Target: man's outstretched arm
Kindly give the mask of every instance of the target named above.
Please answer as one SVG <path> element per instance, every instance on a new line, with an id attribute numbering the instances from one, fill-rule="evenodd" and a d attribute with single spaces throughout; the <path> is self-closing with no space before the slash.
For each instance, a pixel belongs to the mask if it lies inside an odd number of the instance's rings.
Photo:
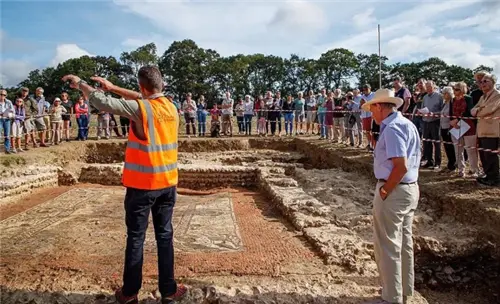
<path id="1" fill-rule="evenodd" d="M 134 121 L 142 121 L 142 115 L 136 100 L 125 100 L 114 98 L 110 96 L 106 96 L 103 92 L 94 88 L 81 80 L 78 76 L 72 75 L 65 75 L 62 80 L 65 81 L 70 81 L 70 87 L 80 90 L 85 95 L 89 96 L 89 103 L 100 111 L 104 111 L 107 112 L 128 118 Z M 105 79 L 105 83 L 100 82 L 102 90 L 110 91 L 111 88 L 116 87 L 110 82 Z M 129 91 L 124 89 L 122 90 Z"/>
<path id="2" fill-rule="evenodd" d="M 91 80 L 98 82 L 103 89 L 103 90 L 111 92 L 120 96 L 124 98 L 124 99 L 135 100 L 142 98 L 142 97 L 140 93 L 117 86 L 112 83 L 104 78 L 96 76 L 92 77 L 91 76 Z"/>

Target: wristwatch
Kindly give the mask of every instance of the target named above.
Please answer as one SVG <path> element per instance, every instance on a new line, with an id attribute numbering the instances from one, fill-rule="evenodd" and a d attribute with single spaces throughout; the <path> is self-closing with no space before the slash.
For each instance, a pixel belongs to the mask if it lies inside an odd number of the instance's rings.
<path id="1" fill-rule="evenodd" d="M 382 194 L 386 195 L 389 193 L 384 189 L 383 185 L 382 188 L 381 186 L 379 190 Z"/>
<path id="2" fill-rule="evenodd" d="M 80 89 L 80 86 L 82 83 L 87 84 L 87 82 L 81 79 L 80 80 L 77 84 L 78 85 L 78 89 Z"/>

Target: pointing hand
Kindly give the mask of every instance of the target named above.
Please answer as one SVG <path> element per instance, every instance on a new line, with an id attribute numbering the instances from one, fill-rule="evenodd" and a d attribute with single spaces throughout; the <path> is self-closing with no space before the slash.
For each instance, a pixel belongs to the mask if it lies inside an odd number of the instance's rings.
<path id="1" fill-rule="evenodd" d="M 64 82 L 70 81 L 70 87 L 73 88 L 77 89 L 78 87 L 78 83 L 80 82 L 81 78 L 75 75 L 71 75 L 71 74 L 63 77 L 62 80 Z"/>
<path id="2" fill-rule="evenodd" d="M 99 83 L 100 84 L 100 88 L 105 91 L 110 91 L 114 88 L 114 84 L 104 78 L 96 76 L 92 77 L 91 76 L 91 81 L 92 80 Z"/>

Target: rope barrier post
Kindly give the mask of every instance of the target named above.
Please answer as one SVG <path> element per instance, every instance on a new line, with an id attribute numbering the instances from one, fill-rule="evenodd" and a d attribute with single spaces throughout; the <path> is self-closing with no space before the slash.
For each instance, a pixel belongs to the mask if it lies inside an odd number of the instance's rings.
<path id="1" fill-rule="evenodd" d="M 379 57 L 379 89 L 382 88 L 382 65 L 381 48 L 381 27 L 379 23 L 378 26 L 378 39 Z"/>

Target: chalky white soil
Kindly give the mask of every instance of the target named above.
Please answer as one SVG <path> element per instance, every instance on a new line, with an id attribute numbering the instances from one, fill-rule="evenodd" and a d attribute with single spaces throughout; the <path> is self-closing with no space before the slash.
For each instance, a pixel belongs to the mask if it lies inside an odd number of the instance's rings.
<path id="1" fill-rule="evenodd" d="M 306 170 L 301 162 L 303 158 L 298 152 L 279 152 L 273 150 L 233 151 L 214 153 L 207 152 L 191 153 L 179 153 L 179 163 L 203 167 L 218 165 L 260 167 L 258 168 L 274 167 L 267 178 L 285 194 L 293 198 L 294 194 L 316 198 L 317 203 L 307 204 L 301 211 L 308 211 L 305 218 L 322 219 L 316 226 L 312 225 L 299 232 L 284 223 L 282 229 L 295 236 L 305 247 L 313 251 L 322 246 L 322 253 L 307 263 L 300 263 L 281 269 L 273 269 L 273 275 L 201 275 L 180 279 L 191 288 L 186 298 L 178 303 L 185 304 L 234 303 L 291 304 L 295 303 L 314 304 L 324 303 L 343 304 L 359 304 L 375 299 L 380 292 L 376 269 L 370 255 L 372 239 L 372 228 L 371 203 L 373 195 L 373 186 L 368 177 L 333 169 L 327 170 Z M 24 286 L 16 285 L 17 278 L 12 278 L 8 272 L 0 273 L 2 281 L 14 282 L 13 286 L 23 287 L 21 291 L 5 286 L 0 286 L 0 303 L 12 304 L 17 303 L 101 303 L 114 303 L 109 288 L 103 289 L 103 284 L 87 281 L 77 269 L 55 269 L 49 268 L 42 281 Z M 455 223 L 452 219 L 440 217 L 432 210 L 427 207 L 424 201 L 416 213 L 414 235 L 419 250 L 447 251 L 451 249 L 464 250 L 474 239 L 475 229 Z M 410 304 L 450 304 L 489 303 L 476 295 L 461 291 L 441 292 L 423 290 L 410 300 Z M 154 303 L 151 291 L 155 289 L 156 278 L 144 280 L 143 291 L 140 295 L 141 303 Z M 324 244 L 316 244 L 316 249 L 311 249 L 304 239 L 305 235 L 311 243 L 322 240 Z M 344 260 L 351 268 L 342 267 L 336 263 L 323 262 Z M 267 219 L 270 223 L 280 221 L 275 217 Z M 291 171 L 291 176 L 285 177 L 284 171 Z M 356 244 L 346 249 L 344 244 Z M 342 230 L 351 232 L 341 235 Z M 3 269 L 8 269 L 8 265 L 4 265 Z M 109 272 L 102 275 L 109 276 Z"/>
<path id="2" fill-rule="evenodd" d="M 374 187 L 369 178 L 337 169 L 319 170 L 315 169 L 309 170 L 298 168 L 295 172 L 294 177 L 305 192 L 316 198 L 321 202 L 330 207 L 329 218 L 335 221 L 337 225 L 353 231 L 366 242 L 372 242 L 372 202 L 374 194 Z M 456 250 L 462 250 L 476 238 L 477 232 L 473 227 L 459 223 L 450 218 L 438 217 L 425 203 L 425 199 L 422 199 L 415 215 L 413 232 L 418 246 L 434 246 L 437 251 L 441 245 Z"/>

